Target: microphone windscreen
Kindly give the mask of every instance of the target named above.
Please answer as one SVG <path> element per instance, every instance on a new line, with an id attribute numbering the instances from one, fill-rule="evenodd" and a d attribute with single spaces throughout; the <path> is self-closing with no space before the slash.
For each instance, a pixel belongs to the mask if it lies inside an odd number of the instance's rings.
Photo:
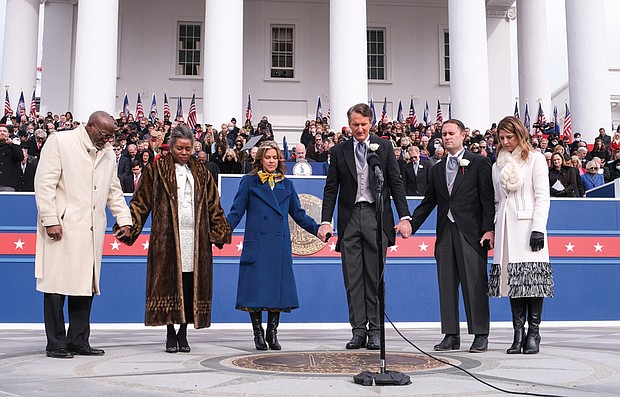
<path id="1" fill-rule="evenodd" d="M 375 153 L 369 153 L 367 157 L 367 164 L 372 168 L 378 167 L 381 168 L 380 161 L 378 155 Z"/>

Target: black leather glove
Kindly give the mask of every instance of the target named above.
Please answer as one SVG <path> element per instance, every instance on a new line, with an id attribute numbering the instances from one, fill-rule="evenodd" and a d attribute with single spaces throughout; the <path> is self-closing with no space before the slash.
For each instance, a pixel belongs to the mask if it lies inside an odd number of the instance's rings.
<path id="1" fill-rule="evenodd" d="M 217 248 L 221 250 L 222 248 L 223 250 L 224 244 L 222 243 L 214 243 L 214 244 Z"/>
<path id="2" fill-rule="evenodd" d="M 542 232 L 532 231 L 531 233 L 530 240 L 529 244 L 533 252 L 535 252 L 540 251 L 543 247 L 544 249 L 544 235 Z"/>

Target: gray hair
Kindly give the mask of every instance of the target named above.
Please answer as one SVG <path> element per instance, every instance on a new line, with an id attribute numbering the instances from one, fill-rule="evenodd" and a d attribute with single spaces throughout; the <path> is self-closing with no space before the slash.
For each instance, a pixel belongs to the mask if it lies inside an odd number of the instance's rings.
<path id="1" fill-rule="evenodd" d="M 175 143 L 177 139 L 190 139 L 193 147 L 194 142 L 194 135 L 192 131 L 188 126 L 184 125 L 176 125 L 171 131 L 170 137 L 168 143 L 171 148 Z"/>

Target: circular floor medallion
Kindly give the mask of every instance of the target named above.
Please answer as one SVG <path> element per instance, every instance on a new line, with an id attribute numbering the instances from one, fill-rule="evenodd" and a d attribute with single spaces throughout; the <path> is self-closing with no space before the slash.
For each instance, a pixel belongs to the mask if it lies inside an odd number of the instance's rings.
<path id="1" fill-rule="evenodd" d="M 346 374 L 356 374 L 362 371 L 379 371 L 379 353 L 361 352 L 357 353 L 345 352 L 292 352 L 290 353 L 274 353 L 250 355 L 230 358 L 220 363 L 225 366 L 254 371 L 262 371 L 282 373 L 325 374 L 339 375 Z M 407 373 L 448 367 L 448 365 L 434 360 L 426 356 L 416 354 L 400 353 L 386 355 L 387 368 L 392 371 L 398 371 Z M 442 357 L 442 358 L 458 365 L 458 362 Z"/>

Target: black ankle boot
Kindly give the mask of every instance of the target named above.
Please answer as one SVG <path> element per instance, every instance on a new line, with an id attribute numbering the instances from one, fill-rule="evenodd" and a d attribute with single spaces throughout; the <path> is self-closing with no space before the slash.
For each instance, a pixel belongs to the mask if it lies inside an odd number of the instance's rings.
<path id="1" fill-rule="evenodd" d="M 179 330 L 177 334 L 178 347 L 178 351 L 184 353 L 188 353 L 192 350 L 191 349 L 188 343 L 187 336 L 187 323 L 183 324 L 181 324 Z"/>
<path id="2" fill-rule="evenodd" d="M 268 320 L 266 336 L 266 341 L 269 346 L 270 350 L 281 350 L 281 346 L 278 341 L 277 336 L 277 328 L 279 324 L 280 312 L 276 312 L 268 311 Z"/>
<path id="3" fill-rule="evenodd" d="M 539 324 L 540 326 L 544 298 L 528 298 L 527 309 L 528 307 L 528 326 L 527 339 L 523 349 L 523 354 L 537 354 L 539 351 L 540 338 L 539 329 Z"/>
<path id="4" fill-rule="evenodd" d="M 178 341 L 177 340 L 177 336 L 175 332 L 174 325 L 170 323 L 167 327 L 166 343 L 166 347 L 165 351 L 168 353 L 177 353 L 178 350 L 177 345 Z"/>
<path id="5" fill-rule="evenodd" d="M 507 350 L 507 354 L 517 354 L 521 353 L 526 340 L 524 324 L 525 326 L 527 298 L 510 298 L 510 303 L 512 316 L 512 320 L 514 332 L 514 337 L 512 345 Z"/>
<path id="6" fill-rule="evenodd" d="M 267 345 L 265 339 L 264 330 L 262 326 L 262 311 L 256 312 L 249 312 L 253 329 L 255 346 L 257 350 L 267 350 Z"/>

